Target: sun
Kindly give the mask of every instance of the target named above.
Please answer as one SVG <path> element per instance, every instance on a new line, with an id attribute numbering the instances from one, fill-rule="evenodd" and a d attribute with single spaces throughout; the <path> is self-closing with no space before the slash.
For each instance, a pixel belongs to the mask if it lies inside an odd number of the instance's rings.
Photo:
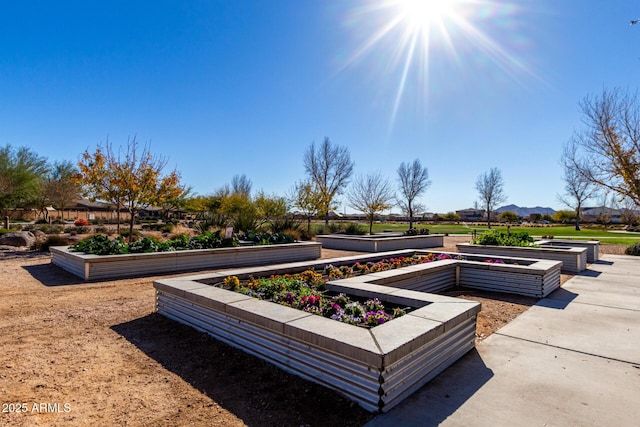
<path id="1" fill-rule="evenodd" d="M 409 31 L 428 31 L 432 25 L 442 25 L 446 19 L 453 18 L 456 12 L 456 6 L 458 2 L 454 0 L 395 0 L 399 14 L 406 23 Z"/>
<path id="2" fill-rule="evenodd" d="M 383 73 L 381 88 L 395 84 L 395 93 L 393 101 L 388 103 L 392 107 L 390 128 L 392 128 L 404 95 L 419 96 L 419 102 L 428 107 L 430 86 L 437 88 L 440 92 L 453 81 L 460 85 L 466 77 L 473 84 L 477 84 L 477 76 L 491 64 L 492 69 L 519 83 L 520 76 L 533 74 L 522 59 L 509 49 L 509 42 L 522 40 L 522 35 L 514 31 L 523 16 L 522 9 L 509 0 L 363 0 L 360 7 L 354 7 L 345 22 L 352 30 L 357 45 L 340 68 L 344 70 L 365 61 L 369 65 L 365 70 L 369 75 L 373 72 Z M 438 83 L 429 82 L 431 70 L 437 70 Z"/>

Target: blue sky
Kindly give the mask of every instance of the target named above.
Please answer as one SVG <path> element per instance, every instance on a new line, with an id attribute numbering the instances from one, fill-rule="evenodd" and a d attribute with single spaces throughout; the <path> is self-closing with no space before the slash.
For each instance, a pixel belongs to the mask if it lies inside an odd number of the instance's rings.
<path id="1" fill-rule="evenodd" d="M 358 174 L 380 171 L 395 183 L 398 165 L 419 158 L 428 169 L 432 184 L 421 200 L 431 212 L 445 212 L 470 207 L 478 197 L 474 185 L 478 176 L 492 167 L 501 169 L 509 204 L 562 208 L 555 196 L 564 190 L 558 161 L 564 144 L 581 124 L 578 103 L 586 96 L 615 86 L 637 90 L 640 71 L 640 27 L 629 22 L 640 17 L 638 1 L 525 0 L 516 2 L 488 1 L 459 1 L 445 9 L 407 13 L 401 4 L 388 5 L 389 1 L 310 0 L 230 1 L 42 1 L 0 2 L 0 145 L 27 146 L 50 160 L 77 160 L 82 152 L 108 140 L 117 147 L 133 136 L 170 162 L 197 194 L 209 194 L 239 173 L 251 178 L 254 189 L 283 195 L 305 175 L 302 158 L 310 143 L 329 137 L 333 143 L 349 147 Z M 376 38 L 393 21 L 392 30 Z"/>

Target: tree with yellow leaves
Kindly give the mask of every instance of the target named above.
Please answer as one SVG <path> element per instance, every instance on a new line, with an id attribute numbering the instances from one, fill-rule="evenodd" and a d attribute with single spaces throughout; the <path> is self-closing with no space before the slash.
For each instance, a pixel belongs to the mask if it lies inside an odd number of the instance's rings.
<path id="1" fill-rule="evenodd" d="M 115 153 L 111 144 L 107 142 L 103 148 L 100 144 L 92 155 L 87 149 L 78 164 L 80 172 L 78 179 L 85 193 L 93 200 L 100 200 L 116 206 L 119 233 L 120 213 L 121 208 L 126 209 L 130 215 L 129 228 L 129 241 L 133 235 L 133 226 L 139 211 L 150 206 L 159 206 L 168 200 L 180 196 L 185 187 L 180 185 L 180 174 L 175 170 L 166 175 L 162 175 L 162 171 L 168 162 L 164 158 L 152 156 L 148 146 L 144 146 L 140 153 L 138 141 L 134 138 L 127 143 L 126 150 L 120 149 Z"/>

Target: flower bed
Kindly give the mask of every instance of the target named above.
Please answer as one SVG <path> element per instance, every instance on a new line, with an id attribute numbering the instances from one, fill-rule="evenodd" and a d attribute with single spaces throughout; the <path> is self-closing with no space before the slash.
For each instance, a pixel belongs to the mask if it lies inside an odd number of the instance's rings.
<path id="1" fill-rule="evenodd" d="M 359 289 L 370 297 L 388 304 L 401 304 L 413 308 L 410 313 L 368 329 L 334 321 L 311 313 L 272 303 L 197 282 L 181 279 L 169 279 L 155 282 L 157 311 L 165 316 L 205 332 L 222 341 L 268 361 L 287 371 L 337 391 L 371 411 L 387 411 L 449 366 L 474 346 L 476 316 L 481 304 L 464 300 L 381 286 L 371 289 Z"/>
<path id="2" fill-rule="evenodd" d="M 377 298 L 365 300 L 361 298 L 354 300 L 343 293 L 336 294 L 326 291 L 327 280 L 336 279 L 406 267 L 453 258 L 447 254 L 429 254 L 385 259 L 376 262 L 356 263 L 351 266 L 334 267 L 331 263 L 325 267 L 322 274 L 310 269 L 299 274 L 252 278 L 243 282 L 236 276 L 227 276 L 223 282 L 224 288 L 262 300 L 269 301 L 350 324 L 369 327 L 376 326 L 406 314 L 408 308 L 398 306 L 386 307 Z M 488 260 L 488 262 L 504 262 L 500 260 Z"/>
<path id="3" fill-rule="evenodd" d="M 461 286 L 538 296 L 546 295 L 560 285 L 560 262 L 519 259 L 506 259 L 502 262 L 486 262 L 486 255 L 463 255 L 465 259 L 454 259 L 462 254 L 433 253 L 434 258 L 442 260 L 393 269 L 380 268 L 380 260 L 429 254 L 421 251 L 399 251 L 393 253 L 365 255 L 259 267 L 155 281 L 157 313 L 205 332 L 222 341 L 274 364 L 287 371 L 337 391 L 371 411 L 387 411 L 444 370 L 474 346 L 476 316 L 481 306 L 475 302 L 427 293 Z M 311 312 L 265 301 L 215 286 L 234 276 L 239 280 L 235 285 L 261 277 L 301 273 L 310 269 L 338 272 L 326 284 L 326 289 L 336 295 L 344 294 L 353 300 L 377 298 L 381 303 L 410 308 L 406 314 L 374 327 L 363 328 L 315 315 Z M 369 274 L 343 278 L 355 265 L 367 270 Z"/>

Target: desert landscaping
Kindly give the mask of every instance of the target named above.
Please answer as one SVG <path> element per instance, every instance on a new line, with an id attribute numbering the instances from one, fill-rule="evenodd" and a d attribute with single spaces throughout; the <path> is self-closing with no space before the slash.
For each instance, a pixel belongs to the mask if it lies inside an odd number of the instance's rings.
<path id="1" fill-rule="evenodd" d="M 0 386 L 8 413 L 1 414 L 2 425 L 225 425 L 362 425 L 375 416 L 334 392 L 286 373 L 261 360 L 219 342 L 204 334 L 155 314 L 153 281 L 161 276 L 88 283 L 52 264 L 48 253 L 4 251 L 0 255 L 2 352 Z M 536 302 L 534 298 L 459 289 L 449 295 L 481 302 L 483 308 L 477 320 L 476 342 L 483 340 Z M 446 237 L 444 250 L 455 250 L 455 243 L 468 241 L 468 237 Z M 601 245 L 601 253 L 623 253 L 625 246 Z M 322 259 L 348 254 L 343 251 L 322 249 Z M 562 274 L 563 283 L 569 277 Z"/>

